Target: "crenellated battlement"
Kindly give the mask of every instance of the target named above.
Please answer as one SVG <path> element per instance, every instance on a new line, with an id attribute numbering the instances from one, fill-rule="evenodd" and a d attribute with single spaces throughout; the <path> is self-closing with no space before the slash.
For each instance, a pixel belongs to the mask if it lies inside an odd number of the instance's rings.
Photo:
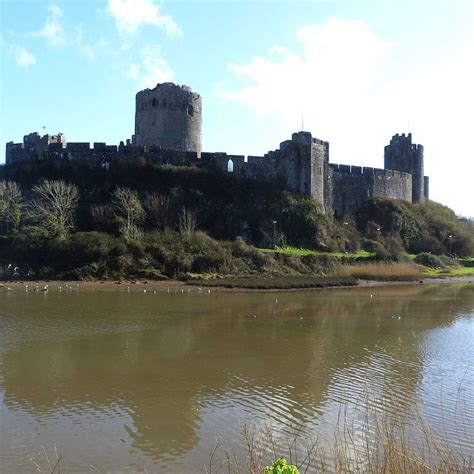
<path id="1" fill-rule="evenodd" d="M 277 149 L 272 150 L 261 156 L 228 154 L 224 152 L 201 152 L 201 126 L 202 98 L 188 86 L 164 82 L 151 89 L 145 89 L 136 93 L 135 135 L 117 145 L 108 145 L 104 142 L 67 142 L 64 134 L 42 136 L 36 132 L 25 135 L 22 143 L 7 142 L 6 147 L 6 165 L 13 165 L 34 160 L 78 160 L 92 170 L 96 167 L 107 170 L 116 163 L 150 163 L 161 166 L 184 166 L 212 168 L 231 173 L 240 178 L 275 184 L 293 193 L 311 197 L 322 208 L 333 213 L 337 217 L 360 207 L 372 196 L 382 196 L 416 202 L 428 199 L 429 178 L 424 176 L 424 149 L 422 145 L 412 143 L 412 133 L 393 135 L 384 151 L 384 169 L 329 162 L 329 142 L 312 136 L 311 132 L 301 131 L 292 134 L 291 139 L 282 141 Z"/>

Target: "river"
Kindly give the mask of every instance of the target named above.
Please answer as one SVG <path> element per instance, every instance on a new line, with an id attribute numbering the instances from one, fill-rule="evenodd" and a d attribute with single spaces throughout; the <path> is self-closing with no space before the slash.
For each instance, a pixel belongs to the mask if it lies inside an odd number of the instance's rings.
<path id="1" fill-rule="evenodd" d="M 328 441 L 342 411 L 357 422 L 357 414 L 368 402 L 389 412 L 402 412 L 415 406 L 430 427 L 467 455 L 474 456 L 474 284 L 427 286 L 420 285 L 290 292 L 219 293 L 203 291 L 160 293 L 128 293 L 124 291 L 58 291 L 38 292 L 0 288 L 0 472 L 35 472 L 34 462 L 45 465 L 47 457 L 54 460 L 54 448 L 62 455 L 62 466 L 70 471 L 144 470 L 174 472 L 203 472 L 217 441 L 239 457 L 243 451 L 242 425 L 270 426 L 280 436 Z"/>

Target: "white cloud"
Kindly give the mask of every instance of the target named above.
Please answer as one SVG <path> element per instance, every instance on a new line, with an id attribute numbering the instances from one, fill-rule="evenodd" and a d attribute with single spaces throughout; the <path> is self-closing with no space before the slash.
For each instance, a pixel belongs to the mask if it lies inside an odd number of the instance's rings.
<path id="1" fill-rule="evenodd" d="M 108 5 L 108 10 L 114 18 L 117 28 L 121 34 L 134 34 L 143 25 L 153 25 L 165 31 L 166 34 L 171 37 L 178 37 L 183 35 L 182 31 L 173 18 L 169 15 L 162 13 L 160 7 L 151 0 L 109 0 Z"/>
<path id="2" fill-rule="evenodd" d="M 144 47 L 138 52 L 141 60 L 141 64 L 131 63 L 128 67 L 126 73 L 128 77 L 138 82 L 140 87 L 145 87 L 154 88 L 157 83 L 168 82 L 172 81 L 174 76 L 174 72 L 166 60 L 161 57 L 161 49 L 159 45 L 149 45 Z"/>
<path id="3" fill-rule="evenodd" d="M 287 139 L 290 133 L 299 129 L 304 113 L 304 127 L 317 137 L 331 141 L 331 162 L 383 167 L 383 147 L 394 133 L 412 131 L 415 142 L 425 145 L 425 173 L 431 175 L 431 194 L 433 198 L 449 205 L 461 213 L 474 215 L 474 204 L 467 203 L 465 190 L 470 188 L 469 180 L 474 174 L 471 148 L 474 70 L 474 47 L 466 44 L 466 51 L 453 52 L 451 57 L 439 57 L 439 64 L 430 65 L 422 76 L 415 76 L 404 62 L 397 63 L 391 52 L 394 46 L 378 36 L 363 22 L 332 19 L 321 25 L 312 25 L 298 29 L 295 34 L 302 44 L 300 49 L 292 51 L 280 46 L 272 46 L 266 55 L 257 57 L 243 65 L 232 64 L 228 67 L 237 82 L 237 86 L 217 89 L 218 95 L 225 100 L 245 105 L 266 121 L 275 141 Z M 395 78 L 387 73 L 388 66 L 402 78 Z M 266 144 L 269 148 L 275 146 L 275 142 Z"/>
<path id="4" fill-rule="evenodd" d="M 10 43 L 6 41 L 0 35 L 0 46 L 5 48 L 6 52 L 13 58 L 18 66 L 25 68 L 27 68 L 32 65 L 36 64 L 36 60 L 35 56 L 26 49 L 18 44 Z"/>
<path id="5" fill-rule="evenodd" d="M 303 46 L 301 51 L 294 53 L 280 46 L 271 46 L 268 57 L 256 57 L 251 63 L 244 65 L 231 64 L 228 69 L 247 84 L 234 90 L 220 93 L 224 98 L 242 103 L 251 107 L 261 116 L 277 113 L 294 114 L 300 115 L 302 111 L 307 115 L 316 119 L 321 116 L 322 109 L 326 113 L 332 109 L 352 104 L 378 77 L 380 62 L 391 53 L 391 45 L 375 36 L 364 22 L 333 19 L 320 26 L 316 25 L 300 28 L 296 33 Z"/>
<path id="6" fill-rule="evenodd" d="M 58 45 L 64 44 L 66 41 L 66 37 L 64 28 L 62 23 L 63 21 L 63 12 L 59 6 L 55 5 L 50 5 L 48 8 L 49 14 L 47 18 L 43 27 L 38 31 L 33 34 L 35 35 L 47 39 L 51 44 Z"/>
<path id="7" fill-rule="evenodd" d="M 27 67 L 36 63 L 36 57 L 24 48 L 20 46 L 16 45 L 11 45 L 11 50 L 13 54 L 17 64 L 22 67 Z"/>

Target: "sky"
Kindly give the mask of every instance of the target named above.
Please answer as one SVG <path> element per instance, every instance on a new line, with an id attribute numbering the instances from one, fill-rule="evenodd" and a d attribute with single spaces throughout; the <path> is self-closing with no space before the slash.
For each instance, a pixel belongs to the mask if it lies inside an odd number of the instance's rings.
<path id="1" fill-rule="evenodd" d="M 134 127 L 134 98 L 137 91 L 167 81 L 190 85 L 203 98 L 203 150 L 256 156 L 276 148 L 294 132 L 303 129 L 330 143 L 330 162 L 383 168 L 383 150 L 393 134 L 412 132 L 414 142 L 425 145 L 425 174 L 430 176 L 430 197 L 454 209 L 459 215 L 474 216 L 474 154 L 471 142 L 474 137 L 474 0 L 398 0 L 229 1 L 89 0 L 78 1 L 0 0 L 0 142 L 20 142 L 27 132 L 64 133 L 68 140 L 116 144 L 132 135 Z"/>

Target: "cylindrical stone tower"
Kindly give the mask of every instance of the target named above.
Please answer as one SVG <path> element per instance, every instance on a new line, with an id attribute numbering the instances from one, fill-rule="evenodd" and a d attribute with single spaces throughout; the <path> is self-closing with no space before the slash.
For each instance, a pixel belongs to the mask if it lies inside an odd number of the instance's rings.
<path id="1" fill-rule="evenodd" d="M 412 171 L 411 169 L 412 177 L 412 203 L 418 203 L 423 202 L 425 198 L 424 187 L 424 159 L 423 146 L 414 144 L 412 146 Z"/>
<path id="2" fill-rule="evenodd" d="M 183 85 L 176 85 L 172 83 L 159 84 L 153 89 L 146 89 L 136 93 L 135 135 L 134 143 L 139 146 L 159 146 L 164 149 L 196 152 L 200 155 L 202 146 L 201 137 L 202 115 L 202 101 L 200 95 L 192 91 L 190 87 Z"/>

